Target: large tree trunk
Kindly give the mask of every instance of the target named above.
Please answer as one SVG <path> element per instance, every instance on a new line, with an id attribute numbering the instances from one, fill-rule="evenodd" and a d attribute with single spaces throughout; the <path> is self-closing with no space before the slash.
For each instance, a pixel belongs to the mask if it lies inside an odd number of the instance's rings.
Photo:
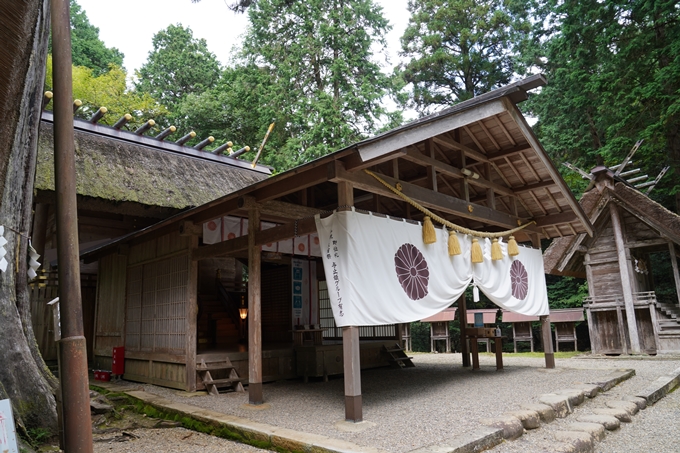
<path id="1" fill-rule="evenodd" d="M 0 397 L 9 397 L 12 401 L 15 415 L 25 428 L 38 427 L 50 430 L 56 434 L 57 426 L 56 405 L 53 393 L 56 381 L 47 368 L 39 352 L 32 328 L 27 283 L 27 239 L 30 231 L 38 136 L 50 19 L 48 0 L 22 0 L 10 2 L 3 0 L 0 4 L 0 27 L 10 31 L 10 38 L 6 38 L 10 52 L 0 52 L 0 60 L 11 76 L 0 81 L 0 91 L 5 95 L 0 110 L 2 114 L 2 129 L 6 134 L 0 142 L 0 195 L 0 224 L 5 226 L 5 234 L 8 266 L 6 272 L 0 274 L 0 364 Z"/>

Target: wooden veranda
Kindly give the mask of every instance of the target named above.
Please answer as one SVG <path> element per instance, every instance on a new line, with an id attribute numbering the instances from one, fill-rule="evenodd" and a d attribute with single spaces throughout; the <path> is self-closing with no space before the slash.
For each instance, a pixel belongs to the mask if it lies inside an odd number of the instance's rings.
<path id="1" fill-rule="evenodd" d="M 262 383 L 264 378 L 263 337 L 273 332 L 262 324 L 273 309 L 271 293 L 264 294 L 269 280 L 262 275 L 278 265 L 272 262 L 293 254 L 261 250 L 275 244 L 316 233 L 314 216 L 351 207 L 404 219 L 422 220 L 422 215 L 362 170 L 369 169 L 393 186 L 399 184 L 404 194 L 452 222 L 475 230 L 494 231 L 511 229 L 532 220 L 537 223 L 516 234 L 517 240 L 539 246 L 541 239 L 593 232 L 589 221 L 542 148 L 515 104 L 527 98 L 527 91 L 545 84 L 543 76 L 535 76 L 461 103 L 440 112 L 356 144 L 203 205 L 91 251 L 84 258 L 100 262 L 98 317 L 117 309 L 119 313 L 129 312 L 132 304 L 144 313 L 145 307 L 173 304 L 182 309 L 167 327 L 155 323 L 155 331 L 141 318 L 133 327 L 124 315 L 119 321 L 117 341 L 139 345 L 129 351 L 149 363 L 175 363 L 183 386 L 189 392 L 198 388 L 196 376 L 199 268 L 229 255 L 248 265 L 247 302 L 248 391 L 250 404 L 261 404 L 264 400 Z M 341 328 L 346 420 L 362 421 L 362 408 L 360 371 L 364 357 L 360 344 L 361 325 Z M 247 233 L 212 244 L 204 244 L 203 225 L 227 216 L 247 219 Z M 99 345 L 98 335 L 115 336 L 95 329 L 95 354 L 104 357 L 111 352 Z M 127 287 L 125 297 L 112 300 L 113 288 Z M 322 266 L 320 261 L 307 254 L 311 268 Z M 546 351 L 547 365 L 554 365 L 552 351 Z M 292 332 L 284 332 L 282 323 L 279 333 L 292 341 Z M 132 343 L 130 335 L 139 333 L 142 342 Z M 288 312 L 285 317 L 290 324 L 290 295 L 288 291 Z M 549 336 L 548 317 L 544 317 L 544 328 Z M 323 272 L 317 272 L 317 280 L 324 280 Z M 458 308 L 464 312 L 465 305 L 462 299 Z"/>

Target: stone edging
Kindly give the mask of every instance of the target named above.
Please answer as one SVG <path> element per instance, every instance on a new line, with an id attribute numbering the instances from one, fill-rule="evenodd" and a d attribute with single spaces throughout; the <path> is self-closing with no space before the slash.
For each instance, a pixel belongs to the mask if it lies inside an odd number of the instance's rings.
<path id="1" fill-rule="evenodd" d="M 489 449 L 501 443 L 506 439 L 510 440 L 518 438 L 523 434 L 524 429 L 536 428 L 539 421 L 546 423 L 553 421 L 556 417 L 563 418 L 573 411 L 573 406 L 581 404 L 585 397 L 594 398 L 600 392 L 604 392 L 635 375 L 635 370 L 628 369 L 614 371 L 608 379 L 582 385 L 577 389 L 568 389 L 541 396 L 541 404 L 535 405 L 525 405 L 524 410 L 509 412 L 504 416 L 481 420 L 481 426 L 475 429 L 443 441 L 413 450 L 408 453 L 474 453 Z M 586 439 L 573 439 L 579 443 Z"/>

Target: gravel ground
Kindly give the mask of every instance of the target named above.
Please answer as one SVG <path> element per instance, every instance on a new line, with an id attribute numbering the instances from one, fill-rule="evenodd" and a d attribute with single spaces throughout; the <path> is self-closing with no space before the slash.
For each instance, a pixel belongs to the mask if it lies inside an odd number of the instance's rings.
<path id="1" fill-rule="evenodd" d="M 606 398 L 620 398 L 645 387 L 656 378 L 678 368 L 680 361 L 652 359 L 637 360 L 580 358 L 558 359 L 556 370 L 546 370 L 542 358 L 504 357 L 505 371 L 495 372 L 495 357 L 483 354 L 480 358 L 482 369 L 477 372 L 462 368 L 460 354 L 414 354 L 415 368 L 399 370 L 385 368 L 362 371 L 362 387 L 365 427 L 363 432 L 344 432 L 336 424 L 344 419 L 344 390 L 342 377 L 326 382 L 293 380 L 264 384 L 266 409 L 254 410 L 247 407 L 247 394 L 226 393 L 216 397 L 199 393 L 191 394 L 149 385 L 141 385 L 145 391 L 173 400 L 269 424 L 350 441 L 360 445 L 376 447 L 397 453 L 436 443 L 479 426 L 478 419 L 501 415 L 506 411 L 518 409 L 521 403 L 538 402 L 539 395 L 604 378 L 615 369 L 634 368 L 637 376 L 582 406 L 566 420 L 575 420 L 574 415 L 589 413 L 593 408 L 602 406 Z M 553 442 L 550 432 L 569 422 L 559 420 L 512 442 L 507 442 L 495 448 L 492 452 L 519 452 L 550 451 Z M 649 423 L 660 430 L 671 429 L 677 431 L 679 421 L 676 398 L 675 405 L 662 410 L 665 400 L 635 418 L 632 429 L 649 414 Z M 627 440 L 620 440 L 630 429 L 625 427 L 598 445 L 601 452 L 628 451 L 678 451 L 627 448 Z M 663 445 L 662 436 L 654 436 Z M 624 448 L 617 444 L 608 445 L 612 442 L 621 442 Z M 127 451 L 108 449 L 114 453 Z M 654 422 L 660 416 L 664 421 Z"/>

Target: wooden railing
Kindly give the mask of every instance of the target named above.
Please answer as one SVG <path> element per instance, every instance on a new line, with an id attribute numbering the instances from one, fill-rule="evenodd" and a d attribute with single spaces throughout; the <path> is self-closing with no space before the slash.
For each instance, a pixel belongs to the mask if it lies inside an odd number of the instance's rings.
<path id="1" fill-rule="evenodd" d="M 590 296 L 585 298 L 583 302 L 583 306 L 588 309 L 594 310 L 603 309 L 609 309 L 624 306 L 624 299 L 622 293 L 621 295 L 605 296 Z M 634 303 L 635 307 L 645 307 L 651 304 L 656 305 L 657 301 L 655 291 L 648 291 L 646 292 L 641 292 L 633 293 Z"/>

